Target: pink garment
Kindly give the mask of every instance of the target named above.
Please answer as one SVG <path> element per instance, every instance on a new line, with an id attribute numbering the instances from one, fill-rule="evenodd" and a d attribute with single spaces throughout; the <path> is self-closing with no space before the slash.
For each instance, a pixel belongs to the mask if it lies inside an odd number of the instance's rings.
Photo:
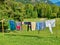
<path id="1" fill-rule="evenodd" d="M 16 29 L 19 30 L 20 30 L 21 26 L 16 26 Z"/>

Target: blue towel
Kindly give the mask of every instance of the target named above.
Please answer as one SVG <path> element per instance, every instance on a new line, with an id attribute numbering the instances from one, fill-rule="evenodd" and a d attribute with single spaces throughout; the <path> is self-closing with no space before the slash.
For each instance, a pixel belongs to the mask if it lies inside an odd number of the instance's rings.
<path id="1" fill-rule="evenodd" d="M 12 20 L 9 21 L 10 27 L 10 29 L 13 30 L 11 31 L 16 30 L 16 23 Z"/>
<path id="2" fill-rule="evenodd" d="M 39 30 L 40 30 L 40 22 L 36 22 L 36 29 Z"/>
<path id="3" fill-rule="evenodd" d="M 41 29 L 44 29 L 46 27 L 45 22 L 40 22 L 41 26 Z"/>
<path id="4" fill-rule="evenodd" d="M 45 28 L 46 26 L 45 27 L 45 22 L 36 22 L 36 28 L 37 30 L 41 30 Z"/>

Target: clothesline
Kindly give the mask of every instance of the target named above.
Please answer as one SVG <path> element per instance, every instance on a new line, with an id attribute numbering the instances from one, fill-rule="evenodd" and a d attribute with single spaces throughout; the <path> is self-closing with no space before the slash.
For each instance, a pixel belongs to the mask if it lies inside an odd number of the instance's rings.
<path id="1" fill-rule="evenodd" d="M 15 22 L 12 20 L 9 21 L 10 25 L 10 30 L 22 30 L 20 29 L 24 27 L 20 27 L 24 24 L 28 25 L 27 26 L 27 31 L 32 30 L 41 30 L 47 27 L 49 27 L 50 32 L 53 33 L 52 28 L 53 27 L 55 27 L 55 19 L 51 20 L 48 20 L 40 22 Z"/>

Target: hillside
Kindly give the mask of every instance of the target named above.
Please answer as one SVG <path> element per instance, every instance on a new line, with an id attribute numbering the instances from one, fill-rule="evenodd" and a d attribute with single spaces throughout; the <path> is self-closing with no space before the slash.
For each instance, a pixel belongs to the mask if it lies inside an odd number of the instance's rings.
<path id="1" fill-rule="evenodd" d="M 51 4 L 51 5 L 56 4 L 54 5 L 60 6 L 60 1 L 56 0 L 58 1 L 46 0 L 48 1 L 44 0 L 16 0 L 17 2 L 21 2 L 25 4 L 28 3 L 34 4 L 37 3 L 42 3 L 40 2 Z M 55 2 L 56 3 L 54 3 L 54 2 Z"/>
<path id="2" fill-rule="evenodd" d="M 28 3 L 39 3 L 43 2 L 44 3 L 52 4 L 54 3 L 49 0 L 48 1 L 44 0 L 16 0 L 17 2 Z"/>

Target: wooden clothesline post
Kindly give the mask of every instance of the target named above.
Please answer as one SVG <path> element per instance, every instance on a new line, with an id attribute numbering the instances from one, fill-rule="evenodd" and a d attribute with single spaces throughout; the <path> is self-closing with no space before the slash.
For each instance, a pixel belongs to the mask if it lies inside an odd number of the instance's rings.
<path id="1" fill-rule="evenodd" d="M 3 23 L 4 23 L 2 19 L 2 33 L 4 33 L 4 27 Z"/>
<path id="2" fill-rule="evenodd" d="M 3 25 L 4 21 L 4 18 L 2 21 L 2 29 L 3 37 L 4 39 L 4 23 Z"/>

